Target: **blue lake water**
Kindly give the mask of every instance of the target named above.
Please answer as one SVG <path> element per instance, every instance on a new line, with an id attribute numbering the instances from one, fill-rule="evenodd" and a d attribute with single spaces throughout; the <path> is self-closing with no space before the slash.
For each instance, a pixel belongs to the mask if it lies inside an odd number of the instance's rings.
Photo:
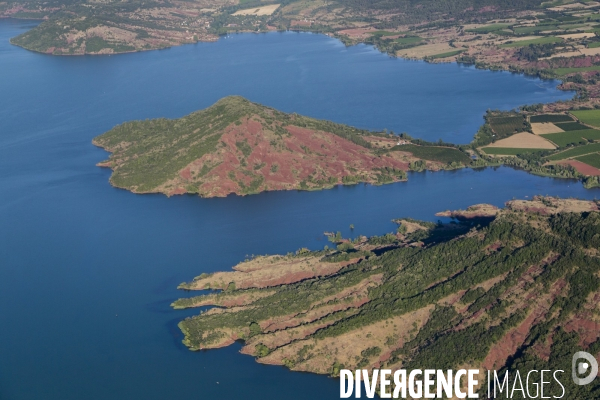
<path id="1" fill-rule="evenodd" d="M 395 229 L 390 219 L 403 216 L 433 220 L 436 211 L 483 202 L 501 205 L 507 200 L 540 194 L 594 198 L 600 191 L 587 191 L 578 182 L 537 177 L 508 168 L 410 174 L 409 182 L 377 187 L 361 185 L 318 192 L 281 192 L 221 199 L 202 199 L 192 196 L 135 195 L 108 185 L 109 171 L 94 166 L 108 155 L 90 144 L 93 137 L 126 120 L 164 116 L 178 117 L 209 105 L 225 95 L 238 94 L 277 108 L 372 129 L 386 128 L 433 140 L 468 142 L 480 124 L 486 108 L 510 108 L 523 104 L 569 98 L 572 94 L 556 91 L 554 82 L 536 80 L 506 73 L 481 71 L 452 64 L 436 65 L 391 59 L 367 46 L 345 47 L 331 37 L 308 34 L 235 35 L 218 42 L 186 46 L 161 51 L 106 57 L 54 57 L 33 53 L 10 45 L 7 40 L 35 24 L 29 22 L 0 20 L 0 400 L 29 399 L 157 399 L 193 398 L 210 399 L 338 399 L 338 381 L 321 376 L 288 372 L 285 368 L 259 365 L 252 358 L 238 354 L 239 346 L 194 354 L 183 347 L 176 323 L 191 311 L 170 311 L 169 304 L 181 294 L 175 286 L 203 272 L 228 269 L 249 254 L 284 253 L 301 247 L 320 248 L 327 244 L 322 232 L 337 229 L 350 236 L 349 224 L 355 224 L 355 234 L 378 235 Z"/>

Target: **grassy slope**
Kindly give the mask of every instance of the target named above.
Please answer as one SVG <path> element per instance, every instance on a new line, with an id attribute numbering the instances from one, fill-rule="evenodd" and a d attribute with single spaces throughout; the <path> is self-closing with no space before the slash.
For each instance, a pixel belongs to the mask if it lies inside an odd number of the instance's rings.
<path id="1" fill-rule="evenodd" d="M 498 360 L 497 369 L 504 367 L 513 370 L 532 365 L 539 369 L 553 363 L 569 371 L 573 349 L 568 347 L 579 340 L 579 334 L 565 328 L 572 317 L 585 315 L 584 305 L 592 292 L 600 294 L 600 259 L 584 251 L 600 246 L 600 213 L 573 212 L 545 215 L 527 211 L 554 207 L 552 200 L 536 199 L 535 203 L 523 202 L 512 211 L 506 211 L 488 226 L 478 228 L 476 233 L 458 237 L 465 230 L 447 231 L 418 231 L 413 238 L 430 244 L 424 249 L 405 246 L 393 235 L 372 238 L 361 246 L 384 246 L 361 263 L 352 263 L 335 274 L 265 289 L 229 290 L 221 294 L 218 302 L 205 296 L 183 302 L 190 305 L 204 299 L 210 304 L 224 304 L 224 299 L 244 296 L 246 306 L 225 313 L 210 313 L 186 319 L 179 324 L 186 335 L 185 343 L 194 349 L 228 344 L 230 335 L 246 340 L 244 352 L 255 355 L 267 363 L 284 364 L 292 369 L 335 375 L 339 368 L 374 368 L 382 360 L 380 367 L 428 368 L 439 369 L 482 366 L 486 357 Z M 575 387 L 565 379 L 568 393 L 590 398 L 600 385 L 599 381 L 587 387 Z M 361 295 L 348 295 L 364 281 L 373 282 L 363 305 L 355 305 Z M 347 251 L 309 253 L 301 255 L 336 262 Z M 278 333 L 268 333 L 265 327 L 279 321 L 302 329 L 284 328 Z M 549 348 L 550 362 L 540 358 L 538 346 L 544 347 L 547 339 L 555 341 Z M 520 340 L 515 348 L 506 345 L 507 339 L 518 325 L 521 334 L 507 341 Z M 340 311 L 318 314 L 314 311 L 325 310 L 336 304 L 347 304 Z M 587 351 L 600 351 L 600 342 L 596 340 Z M 525 322 L 528 314 L 539 315 L 533 322 Z M 298 256 L 288 256 L 289 263 Z M 502 354 L 502 347 L 510 350 Z"/>

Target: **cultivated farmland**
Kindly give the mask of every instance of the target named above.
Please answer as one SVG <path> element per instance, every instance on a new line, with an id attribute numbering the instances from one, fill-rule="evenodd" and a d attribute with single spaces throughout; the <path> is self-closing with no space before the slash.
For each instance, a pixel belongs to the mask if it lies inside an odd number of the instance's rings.
<path id="1" fill-rule="evenodd" d="M 556 146 L 551 143 L 543 137 L 526 132 L 522 132 L 513 135 L 507 138 L 499 140 L 488 146 L 487 148 L 492 148 L 496 147 L 503 148 L 516 148 L 521 149 L 525 148 L 530 149 L 547 149 L 551 150 L 556 149 Z"/>
<path id="2" fill-rule="evenodd" d="M 588 140 L 600 140 L 600 131 L 592 129 L 584 129 L 586 130 L 571 131 L 560 133 L 541 135 L 545 138 L 551 141 L 560 147 L 565 147 L 571 144 L 575 144 L 584 143 Z"/>
<path id="3" fill-rule="evenodd" d="M 506 43 L 499 46 L 501 48 L 521 47 L 528 46 L 534 44 L 534 45 L 556 43 L 564 41 L 562 38 L 554 37 L 540 37 L 533 39 L 527 40 L 515 41 L 511 43 Z"/>
<path id="4" fill-rule="evenodd" d="M 578 122 L 570 122 L 566 123 L 558 123 L 555 125 L 564 131 L 576 131 L 580 130 L 591 129 L 589 127 Z"/>
<path id="5" fill-rule="evenodd" d="M 594 167 L 600 169 L 600 154 L 598 153 L 593 153 L 591 154 L 590 154 L 578 157 L 575 159 L 577 160 Z"/>
<path id="6" fill-rule="evenodd" d="M 530 118 L 530 122 L 533 123 L 545 123 L 549 122 L 553 123 L 562 122 L 572 122 L 573 120 L 569 115 L 563 114 L 542 114 L 544 115 L 539 115 L 531 116 Z"/>
<path id="7" fill-rule="evenodd" d="M 600 110 L 580 110 L 571 112 L 582 122 L 593 126 L 600 127 Z"/>
<path id="8" fill-rule="evenodd" d="M 516 116 L 508 116 L 492 117 L 488 117 L 488 121 L 491 127 L 496 134 L 500 137 L 505 137 L 510 135 L 516 132 L 520 132 L 524 131 L 527 126 L 524 117 L 520 115 Z"/>
<path id="9" fill-rule="evenodd" d="M 404 151 L 412 153 L 417 158 L 445 163 L 458 162 L 465 164 L 469 164 L 471 161 L 470 157 L 465 153 L 457 149 L 449 147 L 427 146 L 421 146 L 409 144 L 407 145 L 397 146 L 392 149 L 395 151 Z"/>
<path id="10" fill-rule="evenodd" d="M 549 123 L 533 123 L 531 124 L 532 130 L 534 134 L 539 135 L 564 132 L 563 131 L 563 130 L 556 125 L 548 122 Z"/>
<path id="11" fill-rule="evenodd" d="M 571 158 L 579 156 L 596 152 L 600 152 L 600 143 L 595 143 L 582 146 L 576 147 L 547 157 L 548 160 L 554 161 Z"/>
<path id="12" fill-rule="evenodd" d="M 493 155 L 514 155 L 514 156 L 522 154 L 538 152 L 539 151 L 549 151 L 546 149 L 536 149 L 512 148 L 490 147 L 486 147 L 482 149 L 486 154 Z"/>

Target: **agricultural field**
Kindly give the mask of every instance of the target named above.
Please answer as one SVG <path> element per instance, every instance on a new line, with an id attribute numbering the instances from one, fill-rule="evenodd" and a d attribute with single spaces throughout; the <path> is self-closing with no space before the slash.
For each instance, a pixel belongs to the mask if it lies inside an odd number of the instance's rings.
<path id="1" fill-rule="evenodd" d="M 471 161 L 470 157 L 465 153 L 457 149 L 450 147 L 426 146 L 421 146 L 410 144 L 407 145 L 397 146 L 392 150 L 397 151 L 404 151 L 412 153 L 415 157 L 426 160 L 446 163 L 457 162 L 465 164 L 469 164 Z"/>
<path id="2" fill-rule="evenodd" d="M 600 127 L 600 110 L 580 110 L 576 111 L 572 111 L 573 115 L 574 115 L 582 122 L 596 127 Z"/>
<path id="3" fill-rule="evenodd" d="M 523 131 L 527 127 L 525 118 L 521 114 L 516 116 L 510 116 L 488 117 L 488 122 L 493 130 L 497 135 L 501 137 L 505 137 L 510 135 L 514 133 Z"/>
<path id="4" fill-rule="evenodd" d="M 272 15 L 274 11 L 278 8 L 279 8 L 280 4 L 275 4 L 271 5 L 263 6 L 259 7 L 255 7 L 247 9 L 239 10 L 232 14 L 233 15 L 237 16 L 238 15 L 254 15 L 259 16 L 268 15 Z"/>
<path id="5" fill-rule="evenodd" d="M 401 37 L 394 40 L 394 42 L 395 42 L 402 45 L 415 45 L 426 42 L 426 40 L 420 37 L 416 36 L 407 36 L 405 37 Z"/>
<path id="6" fill-rule="evenodd" d="M 566 123 L 558 123 L 555 125 L 564 131 L 575 131 L 582 130 L 591 129 L 591 128 L 578 122 L 570 122 Z"/>
<path id="7" fill-rule="evenodd" d="M 521 149 L 525 148 L 530 149 L 542 149 L 553 150 L 557 147 L 541 136 L 525 132 L 521 132 L 495 142 L 486 148 L 514 148 Z"/>
<path id="8" fill-rule="evenodd" d="M 545 114 L 541 115 L 535 115 L 530 117 L 530 123 L 545 123 L 552 122 L 550 123 L 565 122 L 572 122 L 573 120 L 569 115 L 563 114 Z"/>
<path id="9" fill-rule="evenodd" d="M 596 152 L 600 152 L 600 143 L 587 144 L 589 145 L 581 146 L 577 147 L 560 152 L 546 158 L 551 161 L 556 161 L 571 158 L 588 154 Z"/>
<path id="10" fill-rule="evenodd" d="M 378 31 L 374 31 L 372 32 L 373 36 L 378 36 L 382 37 L 389 36 L 393 36 L 401 34 L 405 34 L 409 32 L 396 32 L 390 31 L 380 30 Z"/>
<path id="11" fill-rule="evenodd" d="M 532 123 L 531 126 L 532 132 L 537 135 L 539 135 L 555 133 L 563 132 L 563 130 L 556 125 L 552 123 L 547 122 L 545 123 Z"/>
<path id="12" fill-rule="evenodd" d="M 532 45 L 546 44 L 563 42 L 563 38 L 548 36 L 550 37 L 541 37 L 533 39 L 528 40 L 516 41 L 509 43 L 504 44 L 499 46 L 501 48 L 505 48 L 522 47 Z"/>
<path id="13" fill-rule="evenodd" d="M 600 66 L 595 65 L 597 66 L 583 67 L 559 68 L 557 68 L 552 70 L 556 75 L 561 76 L 562 76 L 573 73 L 577 73 L 593 71 L 600 71 Z"/>
<path id="14" fill-rule="evenodd" d="M 547 149 L 520 148 L 512 148 L 490 147 L 485 147 L 481 149 L 487 154 L 490 155 L 507 155 L 516 156 L 521 154 L 532 153 L 540 151 L 547 151 Z"/>
<path id="15" fill-rule="evenodd" d="M 440 59 L 444 58 L 451 57 L 458 55 L 466 51 L 466 49 L 462 49 L 460 50 L 452 51 L 434 55 L 429 57 L 429 59 Z"/>
<path id="16" fill-rule="evenodd" d="M 560 133 L 541 135 L 545 138 L 551 141 L 561 148 L 573 144 L 585 143 L 588 140 L 600 140 L 600 131 L 592 129 L 584 129 L 586 130 L 571 131 Z"/>
<path id="17" fill-rule="evenodd" d="M 586 155 L 575 158 L 577 160 L 596 168 L 600 169 L 600 153 L 594 153 Z"/>
<path id="18" fill-rule="evenodd" d="M 472 29 L 468 29 L 467 32 L 478 33 L 495 33 L 504 29 L 506 29 L 510 27 L 512 25 L 508 24 L 490 24 L 492 25 L 488 25 Z"/>

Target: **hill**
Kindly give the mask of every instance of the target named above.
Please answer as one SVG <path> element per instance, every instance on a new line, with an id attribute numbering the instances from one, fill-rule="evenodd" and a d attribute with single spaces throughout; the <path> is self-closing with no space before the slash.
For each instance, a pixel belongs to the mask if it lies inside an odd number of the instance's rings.
<path id="1" fill-rule="evenodd" d="M 249 101 L 240 97 L 227 97 L 206 109 L 175 120 L 161 119 L 125 123 L 94 139 L 95 144 L 113 153 L 109 160 L 98 165 L 113 168 L 112 185 L 139 193 L 164 193 L 168 195 L 188 193 L 197 193 L 204 197 L 225 196 L 232 193 L 241 195 L 271 190 L 303 189 L 308 190 L 362 182 L 382 184 L 406 179 L 406 171 L 418 164 L 419 168 L 440 169 L 462 166 L 470 163 L 470 158 L 460 150 L 450 147 L 412 145 L 404 151 L 395 138 L 334 123 L 282 112 Z M 417 150 L 436 149 L 432 152 L 421 151 L 422 155 L 416 156 Z"/>
<path id="2" fill-rule="evenodd" d="M 584 386 L 575 386 L 570 379 L 571 358 L 575 351 L 585 350 L 596 355 L 600 352 L 600 252 L 600 202 L 538 197 L 531 201 L 510 201 L 503 210 L 482 204 L 453 214 L 457 216 L 465 214 L 469 222 L 441 225 L 405 219 L 396 234 L 340 242 L 337 248 L 311 252 L 305 249 L 283 256 L 261 256 L 239 264 L 234 271 L 202 275 L 179 288 L 190 290 L 223 289 L 221 292 L 178 300 L 172 305 L 176 308 L 218 306 L 181 322 L 180 327 L 185 335 L 184 343 L 193 350 L 223 347 L 242 339 L 245 343 L 242 353 L 254 355 L 260 363 L 285 365 L 291 369 L 335 376 L 341 368 L 439 369 L 476 368 L 527 372 L 531 369 L 563 369 L 566 373 L 562 380 L 569 398 L 598 398 L 600 382 Z M 547 393 L 561 394 L 555 381 L 545 389 Z M 487 210 L 478 218 L 474 218 L 473 210 Z"/>

